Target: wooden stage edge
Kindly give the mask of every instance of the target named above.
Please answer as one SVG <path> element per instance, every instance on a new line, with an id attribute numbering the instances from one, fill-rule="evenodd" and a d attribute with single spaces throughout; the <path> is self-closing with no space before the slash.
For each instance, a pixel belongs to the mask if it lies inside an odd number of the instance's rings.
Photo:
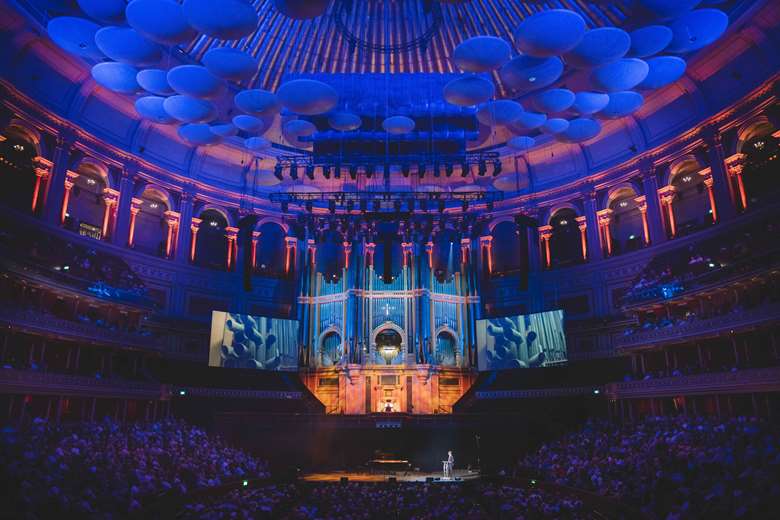
<path id="1" fill-rule="evenodd" d="M 443 483 L 460 482 L 478 479 L 480 476 L 479 472 L 475 470 L 455 469 L 453 472 L 453 479 L 444 479 L 441 472 L 402 471 L 378 473 L 340 471 L 317 473 L 311 473 L 301 476 L 299 480 L 310 482 L 339 482 L 342 477 L 346 477 L 350 482 L 388 482 L 389 478 L 394 477 L 397 482 L 425 482 L 427 478 L 433 478 L 434 482 Z"/>

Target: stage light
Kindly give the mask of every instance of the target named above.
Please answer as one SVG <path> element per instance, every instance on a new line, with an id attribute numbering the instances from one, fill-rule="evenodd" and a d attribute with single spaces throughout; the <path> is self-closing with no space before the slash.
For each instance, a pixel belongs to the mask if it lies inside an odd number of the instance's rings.
<path id="1" fill-rule="evenodd" d="M 493 164 L 493 177 L 497 176 L 501 173 L 502 169 L 502 164 L 500 160 L 496 160 Z"/>
<path id="2" fill-rule="evenodd" d="M 487 171 L 487 166 L 484 160 L 483 160 L 479 162 L 478 171 L 478 175 L 481 176 L 485 176 L 485 175 Z"/>
<path id="3" fill-rule="evenodd" d="M 409 164 L 405 164 L 403 165 L 402 165 L 401 169 L 403 176 L 403 177 L 408 178 L 410 173 L 410 168 Z"/>
<path id="4" fill-rule="evenodd" d="M 307 212 L 311 213 L 313 209 L 313 204 L 311 201 L 307 201 L 305 204 L 305 208 Z"/>
<path id="5" fill-rule="evenodd" d="M 600 394 L 600 390 L 598 389 L 594 389 L 593 392 L 593 394 L 597 395 Z"/>
<path id="6" fill-rule="evenodd" d="M 310 180 L 314 180 L 314 175 L 315 169 L 314 165 L 311 164 L 306 166 L 306 175 Z"/>
<path id="7" fill-rule="evenodd" d="M 322 172 L 325 179 L 330 179 L 331 175 L 331 173 L 330 166 L 326 165 L 325 164 L 322 168 Z"/>
<path id="8" fill-rule="evenodd" d="M 242 486 L 247 487 L 249 483 L 248 480 L 243 480 L 242 482 Z"/>
<path id="9" fill-rule="evenodd" d="M 281 164 L 277 163 L 274 168 L 274 170 L 273 174 L 278 180 L 282 181 L 283 179 L 283 168 Z"/>
<path id="10" fill-rule="evenodd" d="M 445 167 L 445 174 L 448 178 L 452 176 L 454 171 L 454 167 L 453 164 L 447 164 Z"/>
<path id="11" fill-rule="evenodd" d="M 291 179 L 296 180 L 298 180 L 298 170 L 297 172 L 298 167 L 297 163 L 294 163 L 290 165 L 290 175 Z"/>
<path id="12" fill-rule="evenodd" d="M 179 395 L 181 396 L 185 396 L 186 394 L 186 390 L 183 390 L 183 389 L 179 391 Z"/>
<path id="13" fill-rule="evenodd" d="M 358 169 L 356 165 L 351 165 L 349 168 L 349 175 L 352 180 L 356 180 L 358 171 Z"/>
<path id="14" fill-rule="evenodd" d="M 336 202 L 334 199 L 330 199 L 328 203 L 330 213 L 333 214 L 335 213 L 336 206 Z"/>

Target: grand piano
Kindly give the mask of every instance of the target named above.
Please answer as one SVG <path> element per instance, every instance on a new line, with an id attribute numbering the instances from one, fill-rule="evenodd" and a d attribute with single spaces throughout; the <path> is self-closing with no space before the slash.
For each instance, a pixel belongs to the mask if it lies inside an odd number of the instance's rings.
<path id="1" fill-rule="evenodd" d="M 374 458 L 368 461 L 367 466 L 369 473 L 388 474 L 394 474 L 401 471 L 405 473 L 411 470 L 412 466 L 409 460 L 403 459 L 394 454 L 377 450 L 374 453 Z"/>

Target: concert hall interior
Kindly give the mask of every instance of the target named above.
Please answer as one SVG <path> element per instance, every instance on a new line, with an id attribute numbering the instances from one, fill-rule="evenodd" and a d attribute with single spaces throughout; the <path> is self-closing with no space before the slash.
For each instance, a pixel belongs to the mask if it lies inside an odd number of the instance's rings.
<path id="1" fill-rule="evenodd" d="M 0 0 L 0 488 L 0 518 L 475 518 L 661 518 L 776 518 L 780 496 L 780 42 L 780 1 L 757 0 Z"/>

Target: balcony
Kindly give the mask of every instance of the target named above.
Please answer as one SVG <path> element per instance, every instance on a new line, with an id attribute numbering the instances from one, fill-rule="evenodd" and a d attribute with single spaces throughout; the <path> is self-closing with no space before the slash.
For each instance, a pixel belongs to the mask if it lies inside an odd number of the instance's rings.
<path id="1" fill-rule="evenodd" d="M 167 386 L 155 383 L 109 379 L 102 379 L 66 374 L 39 372 L 27 370 L 4 369 L 0 371 L 0 393 L 80 396 L 106 398 L 126 398 L 152 400 L 169 399 L 170 391 Z"/>
<path id="2" fill-rule="evenodd" d="M 708 395 L 720 393 L 731 393 L 775 392 L 780 391 L 780 367 L 748 369 L 731 372 L 723 372 L 615 383 L 610 384 L 605 387 L 605 394 L 611 399 L 670 397 L 681 395 Z"/>
<path id="3" fill-rule="evenodd" d="M 614 345 L 616 349 L 685 341 L 696 338 L 711 336 L 734 329 L 752 327 L 777 320 L 780 315 L 780 304 L 772 304 L 757 308 L 703 319 L 698 319 L 682 325 L 676 325 L 663 328 L 639 331 L 629 335 L 615 336 Z"/>

